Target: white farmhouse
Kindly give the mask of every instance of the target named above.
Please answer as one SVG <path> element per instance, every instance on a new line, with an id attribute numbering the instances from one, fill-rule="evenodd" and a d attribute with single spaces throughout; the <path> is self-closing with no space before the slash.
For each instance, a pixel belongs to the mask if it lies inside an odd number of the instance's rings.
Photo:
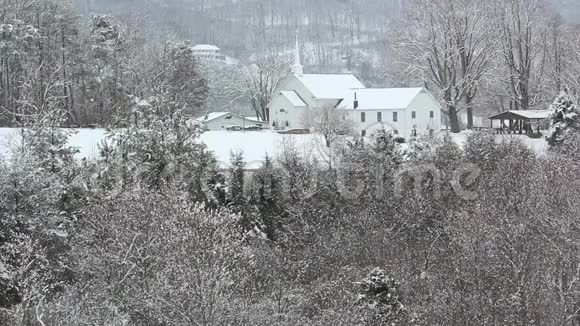
<path id="1" fill-rule="evenodd" d="M 409 139 L 423 135 L 430 135 L 441 129 L 441 107 L 438 101 L 424 88 L 394 88 L 372 89 L 366 88 L 353 74 L 304 74 L 303 67 L 300 62 L 299 50 L 297 41 L 295 63 L 292 67 L 292 72 L 280 82 L 268 106 L 270 119 L 272 126 L 278 128 L 306 129 L 310 126 L 309 117 L 313 111 L 323 107 L 331 107 L 337 110 L 341 110 L 343 119 L 352 121 L 354 130 L 362 136 L 369 135 L 379 130 L 385 130 Z"/>
<path id="2" fill-rule="evenodd" d="M 268 123 L 249 117 L 245 117 L 235 113 L 227 112 L 213 112 L 196 119 L 196 121 L 202 123 L 207 131 L 233 130 L 242 130 L 254 128 L 260 129 L 269 127 Z"/>
<path id="3" fill-rule="evenodd" d="M 437 100 L 424 88 L 387 88 L 383 89 L 360 89 L 349 92 L 339 108 L 344 110 L 344 117 L 353 122 L 354 129 L 363 136 L 372 134 L 380 130 L 389 131 L 406 139 L 411 139 L 421 136 L 432 136 L 441 129 L 441 107 Z"/>
<path id="4" fill-rule="evenodd" d="M 201 60 L 225 62 L 227 58 L 221 52 L 220 48 L 214 45 L 206 44 L 199 44 L 192 47 L 192 50 L 195 57 Z"/>

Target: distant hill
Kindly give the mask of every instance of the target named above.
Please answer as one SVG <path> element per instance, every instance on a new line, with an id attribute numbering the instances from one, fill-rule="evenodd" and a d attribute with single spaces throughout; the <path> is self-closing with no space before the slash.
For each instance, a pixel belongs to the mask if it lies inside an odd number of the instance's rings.
<path id="1" fill-rule="evenodd" d="M 350 52 L 352 48 L 359 48 L 365 53 L 382 50 L 389 21 L 399 19 L 408 5 L 409 0 L 208 0 L 74 0 L 77 7 L 82 13 L 111 13 L 117 15 L 139 14 L 147 17 L 156 32 L 163 33 L 169 32 L 181 38 L 190 40 L 195 43 L 217 44 L 224 52 L 236 57 L 243 57 L 255 53 L 256 49 L 281 50 L 291 48 L 295 38 L 296 29 L 300 29 L 300 41 L 307 44 L 317 44 L 309 49 L 306 58 L 307 64 L 331 67 L 337 65 L 348 66 L 347 57 L 352 59 L 358 54 Z"/>
<path id="2" fill-rule="evenodd" d="M 293 48 L 296 32 L 298 28 L 306 69 L 315 72 L 336 72 L 353 71 L 370 86 L 390 86 L 380 84 L 384 78 L 379 67 L 389 55 L 384 51 L 390 26 L 404 15 L 412 0 L 73 0 L 80 11 L 87 15 L 93 13 L 108 13 L 116 15 L 140 15 L 150 24 L 151 32 L 165 37 L 169 34 L 194 43 L 205 43 L 218 45 L 225 54 L 238 58 L 246 58 L 258 52 L 283 52 Z M 580 0 L 544 0 L 570 22 L 580 23 Z"/>
<path id="3" fill-rule="evenodd" d="M 181 38 L 188 39 L 194 42 L 216 44 L 238 57 L 255 50 L 259 46 L 266 46 L 270 49 L 288 47 L 293 43 L 296 27 L 300 29 L 300 34 L 304 41 L 320 44 L 319 57 L 323 57 L 325 44 L 335 44 L 370 43 L 383 40 L 390 21 L 398 19 L 409 5 L 411 0 L 227 0 L 73 0 L 77 8 L 85 14 L 96 13 L 111 13 L 117 15 L 139 14 L 147 17 L 159 33 L 170 32 Z M 580 22 L 580 0 L 544 0 L 570 22 Z"/>

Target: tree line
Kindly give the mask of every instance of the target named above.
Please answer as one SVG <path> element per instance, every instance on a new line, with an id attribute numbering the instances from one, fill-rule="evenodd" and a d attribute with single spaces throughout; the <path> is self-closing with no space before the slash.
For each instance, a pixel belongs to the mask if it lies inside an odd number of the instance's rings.
<path id="1" fill-rule="evenodd" d="M 423 1 L 417 0 L 400 28 L 392 33 L 395 41 L 388 47 L 392 57 L 387 64 L 387 72 L 403 85 L 415 85 L 423 83 L 439 96 L 448 116 L 450 128 L 457 133 L 461 126 L 474 127 L 473 114 L 484 116 L 507 110 L 545 109 L 551 102 L 554 94 L 566 89 L 575 96 L 579 95 L 578 78 L 579 66 L 577 45 L 578 27 L 564 20 L 553 8 L 558 4 L 536 0 L 482 1 L 461 0 L 445 1 Z M 467 117 L 464 125 L 460 125 L 460 117 L 464 112 Z M 564 10 L 571 9 L 569 5 L 561 5 Z"/>

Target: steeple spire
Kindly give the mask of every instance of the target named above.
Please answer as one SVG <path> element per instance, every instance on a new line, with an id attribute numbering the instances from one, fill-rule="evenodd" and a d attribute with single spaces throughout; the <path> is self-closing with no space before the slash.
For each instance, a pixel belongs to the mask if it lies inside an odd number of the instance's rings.
<path id="1" fill-rule="evenodd" d="M 300 53 L 299 42 L 298 34 L 298 30 L 296 30 L 296 36 L 295 57 L 295 61 L 293 66 L 292 67 L 292 73 L 297 76 L 302 76 L 303 74 L 303 67 L 301 63 Z"/>

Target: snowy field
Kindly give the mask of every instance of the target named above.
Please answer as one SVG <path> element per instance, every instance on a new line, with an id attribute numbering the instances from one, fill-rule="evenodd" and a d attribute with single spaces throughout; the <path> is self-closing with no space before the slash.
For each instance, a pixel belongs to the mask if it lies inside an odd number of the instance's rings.
<path id="1" fill-rule="evenodd" d="M 69 139 L 69 144 L 79 150 L 77 157 L 79 158 L 92 158 L 98 156 L 98 145 L 105 137 L 106 129 L 76 129 L 74 135 L 73 133 Z M 0 128 L 0 154 L 3 158 L 9 156 L 10 148 L 20 145 L 21 135 L 21 129 L 13 128 Z"/>
<path id="2" fill-rule="evenodd" d="M 537 139 L 532 139 L 525 135 L 513 134 L 504 134 L 502 135 L 495 135 L 499 140 L 509 141 L 515 139 L 520 140 L 536 153 L 536 155 L 541 156 L 545 155 L 548 149 L 548 145 L 544 137 Z M 467 136 L 472 132 L 466 131 L 457 134 L 449 133 L 454 141 L 461 146 L 466 142 Z"/>
<path id="3" fill-rule="evenodd" d="M 216 156 L 222 166 L 228 166 L 231 152 L 243 151 L 247 169 L 254 169 L 260 167 L 266 155 L 273 158 L 278 158 L 284 148 L 292 148 L 307 157 L 315 157 L 320 160 L 324 160 L 327 155 L 325 151 L 324 138 L 318 135 L 283 135 L 272 131 L 252 132 L 244 132 L 210 131 L 202 135 L 201 139 Z"/>
<path id="4" fill-rule="evenodd" d="M 277 159 L 284 148 L 291 147 L 306 156 L 313 156 L 323 161 L 326 156 L 323 136 L 315 135 L 282 135 L 271 131 L 253 132 L 241 132 L 211 131 L 203 134 L 201 139 L 216 156 L 222 167 L 228 166 L 231 152 L 243 151 L 248 170 L 258 168 L 266 155 Z M 105 137 L 106 131 L 102 129 L 79 129 L 70 137 L 70 145 L 79 149 L 78 158 L 95 158 L 98 154 L 98 146 Z M 8 158 L 11 148 L 18 146 L 20 137 L 20 129 L 0 128 L 0 155 Z M 511 138 L 521 140 L 531 148 L 539 157 L 547 152 L 547 142 L 543 139 L 532 139 L 524 135 L 498 135 L 497 137 L 507 140 Z M 461 146 L 465 141 L 469 132 L 465 132 L 458 134 L 451 134 L 453 139 Z"/>
<path id="5" fill-rule="evenodd" d="M 282 135 L 271 131 L 249 132 L 209 131 L 202 135 L 201 139 L 215 155 L 222 167 L 228 166 L 231 152 L 243 151 L 246 163 L 246 167 L 250 169 L 258 168 L 266 155 L 276 159 L 285 147 L 292 147 L 300 153 L 306 156 L 313 156 L 320 159 L 326 157 L 323 137 L 316 135 Z M 80 150 L 76 157 L 80 159 L 85 158 L 89 159 L 94 158 L 98 155 L 98 145 L 105 139 L 106 129 L 77 129 L 70 139 L 70 145 Z M 10 149 L 19 145 L 21 137 L 21 129 L 11 128 L 0 128 L 0 155 L 7 158 L 10 154 Z"/>

